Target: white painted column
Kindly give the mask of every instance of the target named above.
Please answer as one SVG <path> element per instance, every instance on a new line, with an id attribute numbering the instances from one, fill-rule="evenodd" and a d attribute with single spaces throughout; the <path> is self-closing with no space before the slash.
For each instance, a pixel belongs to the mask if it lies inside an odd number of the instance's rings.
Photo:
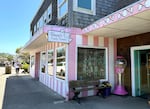
<path id="1" fill-rule="evenodd" d="M 112 91 L 114 88 L 115 80 L 114 67 L 114 61 L 115 63 L 114 56 L 114 38 L 109 38 L 109 81 L 112 85 Z"/>

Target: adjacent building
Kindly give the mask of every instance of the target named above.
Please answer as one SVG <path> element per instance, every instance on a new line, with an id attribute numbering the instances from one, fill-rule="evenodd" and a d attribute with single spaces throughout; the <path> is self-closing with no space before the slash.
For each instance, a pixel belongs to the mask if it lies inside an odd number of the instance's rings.
<path id="1" fill-rule="evenodd" d="M 150 0 L 104 0 L 106 1 L 98 0 L 44 0 L 36 14 L 31 23 L 30 29 L 31 33 L 30 39 L 24 47 L 24 51 L 28 51 L 31 57 L 30 60 L 30 73 L 32 77 L 37 78 L 41 82 L 64 97 L 68 99 L 69 95 L 68 81 L 73 80 L 92 80 L 97 79 L 109 81 L 112 85 L 112 93 L 114 87 L 116 83 L 116 76 L 114 68 L 115 60 L 117 55 L 125 57 L 127 60 L 127 67 L 125 71 L 124 75 L 122 79 L 126 88 L 130 95 L 135 96 L 140 96 L 149 92 L 150 86 L 150 73 L 149 69 L 150 59 Z M 80 96 L 89 96 L 94 94 L 94 91 L 82 92 Z"/>

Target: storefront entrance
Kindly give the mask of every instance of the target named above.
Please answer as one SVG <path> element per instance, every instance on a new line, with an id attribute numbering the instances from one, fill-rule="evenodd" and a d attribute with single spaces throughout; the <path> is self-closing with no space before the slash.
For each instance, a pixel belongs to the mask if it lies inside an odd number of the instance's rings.
<path id="1" fill-rule="evenodd" d="M 132 95 L 135 96 L 146 96 L 149 92 L 150 94 L 150 46 L 148 49 L 148 46 L 144 46 L 142 47 L 135 47 L 131 48 L 131 56 L 132 68 L 131 66 L 132 74 Z"/>

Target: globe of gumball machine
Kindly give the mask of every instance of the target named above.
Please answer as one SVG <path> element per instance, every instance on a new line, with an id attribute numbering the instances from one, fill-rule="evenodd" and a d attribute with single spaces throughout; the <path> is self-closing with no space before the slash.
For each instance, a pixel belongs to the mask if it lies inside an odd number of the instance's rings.
<path id="1" fill-rule="evenodd" d="M 117 56 L 117 58 L 115 64 L 115 72 L 117 76 L 117 83 L 115 89 L 113 93 L 117 95 L 127 95 L 128 93 L 125 89 L 124 84 L 123 86 L 124 82 L 123 84 L 124 81 L 122 81 L 122 77 L 125 69 L 127 65 L 127 62 L 125 58 L 121 56 Z"/>

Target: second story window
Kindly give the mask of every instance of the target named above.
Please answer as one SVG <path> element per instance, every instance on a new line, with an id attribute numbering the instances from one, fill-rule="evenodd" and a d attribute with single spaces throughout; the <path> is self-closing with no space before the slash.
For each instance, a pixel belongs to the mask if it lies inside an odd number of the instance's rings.
<path id="1" fill-rule="evenodd" d="M 87 14 L 95 15 L 96 11 L 96 0 L 74 0 L 73 3 L 73 7 L 74 11 L 75 11 Z"/>
<path id="2" fill-rule="evenodd" d="M 48 16 L 48 20 L 49 22 L 52 18 L 52 5 L 50 5 L 47 10 Z"/>
<path id="3" fill-rule="evenodd" d="M 47 11 L 45 11 L 45 13 L 43 15 L 44 24 L 47 23 Z"/>
<path id="4" fill-rule="evenodd" d="M 78 4 L 77 5 L 78 7 L 91 10 L 91 3 L 92 5 L 91 0 L 78 0 Z"/>
<path id="5" fill-rule="evenodd" d="M 35 23 L 34 28 L 34 34 L 37 30 L 37 27 Z"/>
<path id="6" fill-rule="evenodd" d="M 58 4 L 57 2 L 58 6 L 58 18 L 60 18 L 64 16 L 68 11 L 68 0 L 58 0 Z"/>

